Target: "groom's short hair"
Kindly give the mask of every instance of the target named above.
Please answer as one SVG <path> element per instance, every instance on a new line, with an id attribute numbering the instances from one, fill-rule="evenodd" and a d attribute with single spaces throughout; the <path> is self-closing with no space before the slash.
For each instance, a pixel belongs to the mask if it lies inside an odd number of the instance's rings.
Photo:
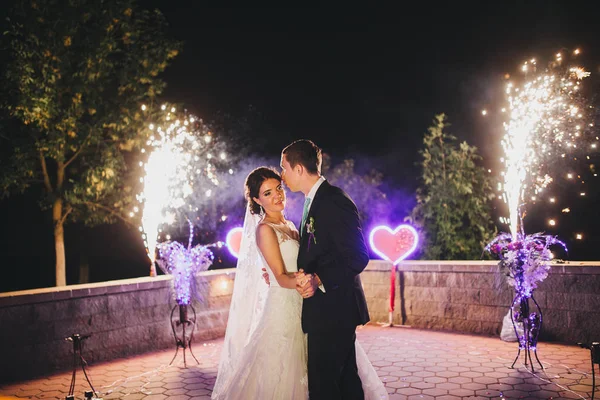
<path id="1" fill-rule="evenodd" d="M 315 143 L 310 140 L 304 139 L 295 141 L 283 149 L 282 154 L 285 155 L 287 161 L 293 169 L 298 164 L 303 166 L 310 174 L 316 175 L 320 174 L 322 161 L 322 151 Z"/>

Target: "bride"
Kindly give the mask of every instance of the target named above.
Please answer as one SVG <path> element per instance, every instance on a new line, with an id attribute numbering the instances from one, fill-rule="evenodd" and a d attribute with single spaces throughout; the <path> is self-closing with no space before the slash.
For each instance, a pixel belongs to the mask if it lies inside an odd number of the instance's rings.
<path id="1" fill-rule="evenodd" d="M 212 399 L 308 399 L 307 362 L 307 350 L 306 337 L 301 328 L 302 296 L 296 291 L 299 234 L 293 223 L 284 218 L 286 198 L 280 175 L 273 169 L 261 167 L 250 172 L 245 183 L 245 197 L 248 202 L 228 322 Z M 388 394 L 361 346 L 356 341 L 356 361 L 366 399 L 388 399 Z M 262 278 L 261 268 L 268 266 L 270 285 L 266 285 Z"/>

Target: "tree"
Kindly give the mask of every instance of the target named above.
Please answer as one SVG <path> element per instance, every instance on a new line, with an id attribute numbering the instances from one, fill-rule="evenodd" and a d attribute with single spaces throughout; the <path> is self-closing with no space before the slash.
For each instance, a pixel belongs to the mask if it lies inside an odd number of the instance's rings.
<path id="1" fill-rule="evenodd" d="M 411 219 L 422 230 L 424 238 L 422 254 L 423 259 L 477 259 L 481 257 L 484 245 L 495 235 L 495 228 L 490 216 L 491 208 L 491 201 L 494 197 L 490 179 L 484 168 L 479 165 L 481 158 L 477 153 L 476 147 L 470 146 L 465 142 L 456 145 L 457 138 L 445 132 L 449 125 L 444 114 L 435 115 L 434 123 L 423 138 L 424 148 L 420 151 L 422 172 L 420 187 L 417 190 L 417 203 L 412 212 Z"/>
<path id="2" fill-rule="evenodd" d="M 51 210 L 55 242 L 57 286 L 66 285 L 64 237 L 64 224 L 71 221 L 80 221 L 89 224 L 114 222 L 134 200 L 134 193 L 121 179 L 127 169 L 126 154 L 145 141 L 140 106 L 144 102 L 153 102 L 166 84 L 157 76 L 166 68 L 168 61 L 177 55 L 180 44 L 165 36 L 166 21 L 160 12 L 139 9 L 133 0 L 18 0 L 10 13 L 9 26 L 3 38 L 9 61 L 3 74 L 2 110 L 6 117 L 1 138 L 8 141 L 1 144 L 11 148 L 10 157 L 3 161 L 0 183 L 1 195 L 6 197 L 11 192 L 21 192 L 38 184 L 43 185 L 44 193 L 40 203 L 43 208 Z"/>

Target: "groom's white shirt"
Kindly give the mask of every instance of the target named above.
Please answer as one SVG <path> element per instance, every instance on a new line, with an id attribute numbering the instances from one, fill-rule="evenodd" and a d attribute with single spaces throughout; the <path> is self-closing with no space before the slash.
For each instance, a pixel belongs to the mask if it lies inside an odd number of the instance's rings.
<path id="1" fill-rule="evenodd" d="M 325 182 L 325 178 L 321 175 L 318 180 L 315 183 L 305 198 L 306 198 L 310 199 L 309 208 L 308 206 L 307 215 L 308 215 L 312 206 L 313 200 L 317 191 L 323 182 Z M 325 292 L 325 289 L 322 283 L 319 287 L 322 292 Z M 301 227 L 302 230 L 305 227 Z"/>

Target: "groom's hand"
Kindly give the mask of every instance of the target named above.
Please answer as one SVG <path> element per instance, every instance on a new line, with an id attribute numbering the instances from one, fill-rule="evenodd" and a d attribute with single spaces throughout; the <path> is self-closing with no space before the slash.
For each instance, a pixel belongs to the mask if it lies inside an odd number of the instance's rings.
<path id="1" fill-rule="evenodd" d="M 313 296 L 318 285 L 319 280 L 316 277 L 316 275 L 310 274 L 305 274 L 301 268 L 297 276 L 297 284 L 296 288 L 303 298 L 309 298 Z"/>
<path id="2" fill-rule="evenodd" d="M 266 268 L 262 268 L 263 273 L 262 276 L 268 286 L 270 286 L 270 281 L 269 276 L 266 270 Z"/>
<path id="3" fill-rule="evenodd" d="M 308 280 L 307 276 L 301 268 L 298 272 L 294 273 L 294 275 L 296 279 L 296 289 L 301 296 L 306 285 Z"/>

